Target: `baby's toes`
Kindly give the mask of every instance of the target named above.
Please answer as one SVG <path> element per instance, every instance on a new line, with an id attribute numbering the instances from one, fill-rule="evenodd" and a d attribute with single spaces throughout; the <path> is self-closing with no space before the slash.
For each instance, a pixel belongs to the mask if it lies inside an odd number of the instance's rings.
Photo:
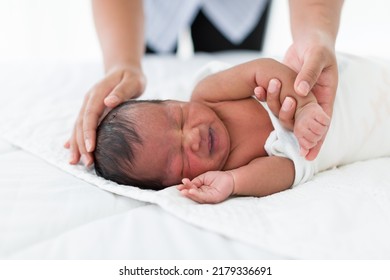
<path id="1" fill-rule="evenodd" d="M 308 121 L 300 123 L 300 125 L 296 125 L 294 129 L 294 133 L 298 139 L 299 139 L 303 138 L 312 143 L 317 143 L 323 136 L 326 130 L 318 123 L 313 120 L 309 121 Z"/>
<path id="2" fill-rule="evenodd" d="M 305 150 L 309 150 L 314 147 L 317 143 L 317 141 L 312 141 L 304 137 L 302 137 L 298 139 L 298 141 L 300 148 Z"/>
<path id="3" fill-rule="evenodd" d="M 326 127 L 329 127 L 331 120 L 329 116 L 324 112 L 322 111 L 321 113 L 317 114 L 316 113 L 315 120 L 315 121 L 322 125 Z"/>
<path id="4" fill-rule="evenodd" d="M 326 134 L 328 127 L 322 125 L 314 121 L 309 125 L 307 130 L 303 136 L 305 138 L 311 142 L 315 142 L 316 143 L 322 139 L 323 139 L 325 134 Z"/>
<path id="5" fill-rule="evenodd" d="M 329 126 L 323 124 L 315 120 L 311 122 L 309 126 L 309 130 L 313 133 L 319 136 L 319 139 L 316 140 L 318 141 L 326 133 L 329 127 Z"/>
<path id="6" fill-rule="evenodd" d="M 307 150 L 301 147 L 300 150 L 300 156 L 305 157 L 306 157 L 307 154 L 308 156 L 309 150 Z"/>
<path id="7" fill-rule="evenodd" d="M 295 122 L 295 123 L 293 131 L 296 137 L 299 138 L 304 137 L 308 130 L 309 126 L 309 125 L 307 121 L 308 120 L 300 119 Z"/>

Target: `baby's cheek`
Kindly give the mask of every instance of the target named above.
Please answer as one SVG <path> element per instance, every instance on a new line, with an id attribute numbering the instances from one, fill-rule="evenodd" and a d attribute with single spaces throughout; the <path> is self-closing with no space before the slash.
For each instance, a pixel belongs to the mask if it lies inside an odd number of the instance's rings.
<path id="1" fill-rule="evenodd" d="M 200 159 L 198 157 L 194 156 L 189 156 L 188 159 L 188 167 L 185 173 L 186 174 L 187 173 L 189 178 L 193 179 L 194 178 L 199 175 L 212 170 L 216 170 L 216 167 L 214 167 L 213 163 L 208 160 Z"/>

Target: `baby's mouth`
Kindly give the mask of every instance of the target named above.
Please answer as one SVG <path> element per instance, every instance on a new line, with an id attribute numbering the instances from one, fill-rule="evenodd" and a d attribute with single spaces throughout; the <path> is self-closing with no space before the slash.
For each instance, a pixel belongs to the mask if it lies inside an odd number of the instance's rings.
<path id="1" fill-rule="evenodd" d="M 210 126 L 209 130 L 209 134 L 208 136 L 209 140 L 208 142 L 209 154 L 211 155 L 213 152 L 214 144 L 214 140 L 213 131 Z"/>

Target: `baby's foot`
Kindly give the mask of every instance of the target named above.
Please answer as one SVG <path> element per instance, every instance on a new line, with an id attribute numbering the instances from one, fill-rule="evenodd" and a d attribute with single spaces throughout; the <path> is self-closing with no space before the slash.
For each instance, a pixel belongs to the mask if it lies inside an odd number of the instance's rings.
<path id="1" fill-rule="evenodd" d="M 330 117 L 326 114 L 318 103 L 309 103 L 301 108 L 297 109 L 295 117 L 294 133 L 298 140 L 300 147 L 300 151 L 301 155 L 306 157 L 310 150 L 318 144 L 318 143 L 323 141 L 325 137 L 330 124 Z"/>

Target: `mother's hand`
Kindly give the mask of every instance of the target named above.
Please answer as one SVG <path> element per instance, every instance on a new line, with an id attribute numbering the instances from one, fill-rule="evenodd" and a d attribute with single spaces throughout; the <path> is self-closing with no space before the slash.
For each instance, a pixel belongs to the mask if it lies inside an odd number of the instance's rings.
<path id="1" fill-rule="evenodd" d="M 133 66 L 123 66 L 115 68 L 111 71 L 86 94 L 78 116 L 76 120 L 72 134 L 69 140 L 65 143 L 64 147 L 71 150 L 69 164 L 77 164 L 80 160 L 87 166 L 93 164 L 93 157 L 92 153 L 96 145 L 96 131 L 100 118 L 103 116 L 105 109 L 113 108 L 129 99 L 138 97 L 144 90 L 146 83 L 145 77 L 141 69 Z"/>
<path id="2" fill-rule="evenodd" d="M 282 104 L 280 104 L 280 98 L 279 100 L 281 85 L 280 81 L 276 79 L 272 79 L 269 83 L 267 91 L 260 87 L 255 88 L 255 94 L 257 98 L 261 101 L 266 102 L 268 106 L 274 115 L 278 117 L 282 125 L 283 126 L 291 131 L 295 131 L 294 128 L 295 120 L 296 104 L 297 104 L 295 99 L 291 97 L 286 97 Z M 321 139 L 316 145 L 309 150 L 305 157 L 306 159 L 310 160 L 314 160 L 317 156 L 320 150 L 323 143 L 324 139 Z M 306 148 L 300 147 L 301 150 Z"/>
<path id="3" fill-rule="evenodd" d="M 269 82 L 267 90 L 266 90 L 261 87 L 257 87 L 255 90 L 255 94 L 258 99 L 263 102 L 267 102 L 268 106 L 272 112 L 280 121 L 283 127 L 289 130 L 293 131 L 295 118 L 296 104 L 296 100 L 291 97 L 287 97 L 283 102 L 283 104 L 280 103 L 281 82 L 277 79 L 273 79 Z"/>

